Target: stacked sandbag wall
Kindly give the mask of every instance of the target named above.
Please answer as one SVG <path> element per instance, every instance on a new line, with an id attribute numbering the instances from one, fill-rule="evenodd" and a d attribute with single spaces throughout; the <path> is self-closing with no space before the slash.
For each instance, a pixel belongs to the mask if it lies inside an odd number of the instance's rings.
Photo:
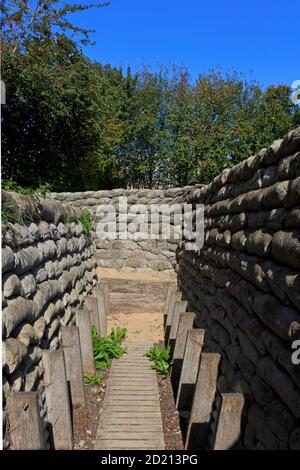
<path id="1" fill-rule="evenodd" d="M 90 229 L 81 222 L 82 211 L 46 199 L 26 196 L 2 191 L 2 278 L 3 362 L 4 422 L 4 447 L 9 446 L 9 424 L 6 418 L 5 397 L 11 391 L 39 391 L 41 410 L 46 422 L 46 409 L 43 379 L 42 350 L 47 349 L 58 349 L 60 345 L 60 326 L 75 324 L 75 312 L 96 285 L 96 263 L 94 254 L 92 221 Z"/>
<path id="2" fill-rule="evenodd" d="M 185 298 L 189 300 L 189 309 L 196 312 L 198 326 L 206 329 L 205 347 L 207 351 L 220 353 L 222 357 L 218 386 L 219 392 L 243 392 L 246 398 L 243 428 L 243 443 L 246 449 L 300 449 L 300 366 L 295 363 L 300 354 L 296 355 L 297 342 L 300 338 L 300 127 L 256 155 L 243 161 L 233 168 L 225 170 L 208 185 L 190 192 L 187 202 L 205 205 L 205 244 L 199 252 L 188 251 L 181 247 L 178 256 L 178 272 L 179 284 Z"/>

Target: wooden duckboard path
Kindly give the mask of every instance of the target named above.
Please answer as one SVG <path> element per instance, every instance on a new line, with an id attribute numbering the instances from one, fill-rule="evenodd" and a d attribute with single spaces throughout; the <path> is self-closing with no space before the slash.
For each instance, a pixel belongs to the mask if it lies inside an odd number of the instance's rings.
<path id="1" fill-rule="evenodd" d="M 164 450 L 165 448 L 156 373 L 151 367 L 150 362 L 144 353 L 153 345 L 148 343 L 127 343 L 127 353 L 122 358 L 113 361 L 103 403 L 95 444 L 95 450 Z"/>

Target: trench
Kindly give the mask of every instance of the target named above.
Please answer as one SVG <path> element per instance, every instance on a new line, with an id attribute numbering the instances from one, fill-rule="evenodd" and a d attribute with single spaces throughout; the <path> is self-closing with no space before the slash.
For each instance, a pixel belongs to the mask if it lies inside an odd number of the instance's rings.
<path id="1" fill-rule="evenodd" d="M 161 449 L 179 450 L 183 447 L 179 416 L 175 406 L 170 377 L 158 374 L 153 370 L 145 354 L 154 344 L 161 347 L 165 344 L 164 337 L 164 312 L 168 286 L 176 286 L 176 277 L 174 273 L 159 273 L 123 272 L 107 268 L 98 268 L 98 277 L 101 282 L 108 282 L 109 300 L 109 311 L 107 317 L 107 334 L 119 327 L 126 328 L 127 332 L 124 344 L 127 351 L 125 357 L 113 361 L 108 379 L 95 442 L 94 449 L 127 450 L 157 450 Z"/>

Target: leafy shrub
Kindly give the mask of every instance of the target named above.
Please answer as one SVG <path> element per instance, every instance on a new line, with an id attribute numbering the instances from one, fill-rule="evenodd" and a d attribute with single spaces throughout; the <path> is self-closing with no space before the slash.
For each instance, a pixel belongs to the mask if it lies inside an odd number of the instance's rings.
<path id="1" fill-rule="evenodd" d="M 90 385 L 99 386 L 102 382 L 102 378 L 100 376 L 96 375 L 92 375 L 92 376 L 88 374 L 84 374 L 83 377 L 83 379 L 85 383 Z"/>
<path id="2" fill-rule="evenodd" d="M 80 215 L 76 215 L 68 217 L 65 222 L 66 224 L 74 222 L 76 223 L 80 222 L 83 228 L 83 232 L 87 235 L 90 233 L 92 226 L 92 217 L 90 213 L 87 209 L 84 209 Z"/>
<path id="3" fill-rule="evenodd" d="M 121 328 L 113 329 L 110 336 L 108 336 L 101 338 L 98 336 L 95 325 L 92 328 L 92 337 L 94 357 L 95 365 L 96 369 L 103 370 L 107 370 L 110 366 L 113 359 L 117 359 L 123 356 L 126 351 L 121 345 L 121 344 L 125 338 L 127 332 L 126 328 Z"/>
<path id="4" fill-rule="evenodd" d="M 80 217 L 79 216 L 79 221 L 81 222 L 83 229 L 83 230 L 86 235 L 90 233 L 92 226 L 92 218 L 90 213 L 86 208 L 82 213 Z"/>
<path id="5" fill-rule="evenodd" d="M 23 187 L 18 184 L 12 179 L 6 179 L 1 181 L 1 188 L 6 191 L 19 193 L 28 196 L 32 196 L 38 203 L 40 200 L 40 198 L 46 197 L 47 193 L 51 191 L 51 185 L 47 183 L 40 185 L 36 188 L 28 187 Z M 9 223 L 16 224 L 14 223 L 24 224 L 25 220 L 29 220 L 34 221 L 39 220 L 39 214 L 38 212 L 34 215 L 28 211 L 23 210 L 17 214 L 14 206 L 4 201 L 1 208 L 1 214 L 2 224 L 4 227 Z"/>
<path id="6" fill-rule="evenodd" d="M 47 193 L 51 191 L 53 189 L 52 188 L 51 184 L 47 183 L 41 184 L 37 187 L 36 188 L 30 187 L 24 187 L 15 182 L 13 179 L 5 179 L 1 181 L 1 186 L 3 190 L 16 192 L 21 194 L 26 195 L 41 197 L 45 197 Z"/>
<path id="7" fill-rule="evenodd" d="M 170 347 L 162 348 L 155 346 L 153 346 L 146 354 L 146 356 L 151 360 L 149 361 L 153 362 L 152 367 L 154 369 L 159 373 L 163 375 L 167 375 L 170 371 L 171 365 L 172 367 L 171 353 L 171 349 Z"/>

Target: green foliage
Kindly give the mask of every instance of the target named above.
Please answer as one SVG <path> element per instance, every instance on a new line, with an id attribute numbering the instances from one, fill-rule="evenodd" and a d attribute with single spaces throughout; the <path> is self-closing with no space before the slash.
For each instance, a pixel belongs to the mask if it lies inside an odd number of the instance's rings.
<path id="1" fill-rule="evenodd" d="M 2 78 L 6 82 L 7 102 L 2 111 L 2 133 L 3 137 L 2 170 L 4 179 L 13 179 L 21 186 L 35 187 L 42 183 L 49 182 L 57 191 L 86 188 L 95 182 L 97 144 L 99 136 L 95 67 L 84 56 L 69 39 L 62 36 L 55 39 L 47 40 L 43 42 L 33 41 L 27 44 L 26 53 L 13 53 L 10 45 L 3 44 L 2 63 Z"/>
<path id="2" fill-rule="evenodd" d="M 52 189 L 51 184 L 47 183 L 41 184 L 37 187 L 36 188 L 28 187 L 21 186 L 12 179 L 5 179 L 1 181 L 1 186 L 3 190 L 17 192 L 24 195 L 27 195 L 39 197 L 45 197 Z"/>
<path id="3" fill-rule="evenodd" d="M 162 347 L 153 346 L 146 354 L 146 356 L 151 360 L 149 361 L 153 362 L 152 367 L 154 369 L 159 373 L 163 375 L 167 375 L 170 371 L 171 365 L 172 367 L 171 353 L 171 349 L 170 347 L 160 348 Z"/>
<path id="4" fill-rule="evenodd" d="M 115 344 L 122 344 L 126 336 L 127 330 L 127 329 L 122 327 L 119 327 L 115 329 L 112 329 L 110 337 L 111 341 Z"/>
<path id="5" fill-rule="evenodd" d="M 102 381 L 102 377 L 101 377 L 97 375 L 92 375 L 84 374 L 83 379 L 86 384 L 97 386 L 101 385 Z"/>
<path id="6" fill-rule="evenodd" d="M 96 369 L 102 370 L 106 370 L 110 367 L 112 359 L 117 359 L 123 356 L 126 351 L 121 345 L 125 337 L 127 332 L 126 328 L 121 328 L 113 329 L 110 336 L 99 338 L 95 325 L 92 328 L 92 337 L 94 357 L 95 365 Z"/>
<path id="7" fill-rule="evenodd" d="M 80 215 L 76 215 L 68 217 L 64 223 L 69 224 L 73 222 L 77 223 L 80 222 L 83 228 L 83 232 L 87 235 L 91 232 L 92 226 L 92 218 L 91 213 L 87 210 L 89 209 L 84 209 L 81 213 Z"/>
<path id="8" fill-rule="evenodd" d="M 10 42 L 13 46 L 15 51 L 23 46 L 26 41 L 33 39 L 43 40 L 45 38 L 51 38 L 56 36 L 58 30 L 61 33 L 67 33 L 80 34 L 84 37 L 80 40 L 84 44 L 89 44 L 89 34 L 94 31 L 78 27 L 70 21 L 70 14 L 79 12 L 94 8 L 101 8 L 109 5 L 110 2 L 89 4 L 77 3 L 69 1 L 62 2 L 59 0 L 35 0 L 22 2 L 18 0 L 3 0 L 1 7 L 2 15 L 1 23 L 2 31 L 2 37 L 4 42 Z"/>
<path id="9" fill-rule="evenodd" d="M 5 180 L 15 182 L 17 189 L 36 188 L 49 183 L 53 191 L 76 191 L 123 187 L 166 187 L 209 182 L 226 167 L 231 166 L 255 153 L 300 124 L 300 108 L 291 103 L 289 86 L 271 86 L 264 90 L 257 84 L 236 73 L 225 74 L 219 69 L 199 75 L 194 83 L 185 68 L 162 69 L 155 73 L 146 67 L 133 75 L 129 67 L 126 73 L 121 69 L 93 62 L 86 57 L 76 43 L 66 35 L 66 31 L 83 34 L 83 42 L 88 41 L 89 33 L 70 22 L 68 14 L 107 4 L 78 4 L 68 1 L 63 4 L 57 0 L 36 0 L 32 2 L 5 1 L 3 5 L 2 34 L 2 78 L 6 84 L 7 104 L 2 107 L 2 175 Z"/>
<path id="10" fill-rule="evenodd" d="M 5 202 L 1 204 L 1 223 L 4 227 L 9 223 L 15 224 L 16 223 L 22 224 L 24 221 L 22 216 L 16 213 L 13 209 L 8 203 Z"/>
<path id="11" fill-rule="evenodd" d="M 82 213 L 79 219 L 83 228 L 83 230 L 86 235 L 90 233 L 92 226 L 92 217 L 90 213 L 86 208 Z"/>

